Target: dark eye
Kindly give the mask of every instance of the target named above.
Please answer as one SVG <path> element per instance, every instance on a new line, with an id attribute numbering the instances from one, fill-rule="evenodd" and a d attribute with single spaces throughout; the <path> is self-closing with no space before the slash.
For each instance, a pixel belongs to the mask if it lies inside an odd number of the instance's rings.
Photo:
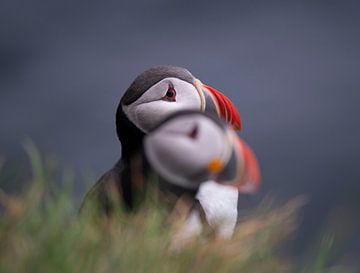
<path id="1" fill-rule="evenodd" d="M 169 101 L 176 101 L 176 92 L 173 86 L 171 85 L 169 85 L 168 89 L 164 97 L 163 98 L 164 100 Z"/>
<path id="2" fill-rule="evenodd" d="M 187 133 L 188 137 L 189 137 L 193 139 L 196 139 L 198 135 L 198 127 L 196 124 L 189 133 L 188 131 L 188 135 Z"/>

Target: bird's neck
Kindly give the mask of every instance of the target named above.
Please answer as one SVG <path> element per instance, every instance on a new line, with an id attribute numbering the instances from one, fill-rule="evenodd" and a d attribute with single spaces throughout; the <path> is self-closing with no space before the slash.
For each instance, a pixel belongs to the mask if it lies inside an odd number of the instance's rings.
<path id="1" fill-rule="evenodd" d="M 117 111 L 116 118 L 116 124 L 117 134 L 120 141 L 122 145 L 122 161 L 128 162 L 134 155 L 138 153 L 142 150 L 142 146 L 143 140 L 145 133 L 135 126 L 127 117 L 123 111 L 121 106 L 119 106 Z"/>
<path id="2" fill-rule="evenodd" d="M 133 158 L 136 155 L 142 151 L 142 146 L 143 136 L 141 137 L 134 137 L 125 141 L 126 142 L 122 142 L 122 146 L 121 157 L 124 162 L 128 163 L 132 157 Z"/>

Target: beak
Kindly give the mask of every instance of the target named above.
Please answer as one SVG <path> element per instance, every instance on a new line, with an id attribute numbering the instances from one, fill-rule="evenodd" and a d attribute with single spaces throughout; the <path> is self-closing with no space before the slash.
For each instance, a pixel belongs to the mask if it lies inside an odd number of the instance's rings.
<path id="1" fill-rule="evenodd" d="M 243 168 L 242 173 L 239 180 L 236 185 L 240 193 L 250 194 L 255 193 L 258 189 L 260 185 L 261 181 L 261 177 L 260 170 L 258 162 L 254 153 L 248 145 L 241 139 L 238 136 L 236 140 L 237 144 L 237 150 L 239 154 L 243 159 Z"/>
<path id="2" fill-rule="evenodd" d="M 203 84 L 202 83 L 203 89 L 203 90 L 209 94 L 217 108 L 217 110 L 219 117 L 226 121 L 227 123 L 231 124 L 234 130 L 240 130 L 242 126 L 240 117 L 239 113 L 233 103 L 223 94 L 219 91 L 210 86 Z"/>

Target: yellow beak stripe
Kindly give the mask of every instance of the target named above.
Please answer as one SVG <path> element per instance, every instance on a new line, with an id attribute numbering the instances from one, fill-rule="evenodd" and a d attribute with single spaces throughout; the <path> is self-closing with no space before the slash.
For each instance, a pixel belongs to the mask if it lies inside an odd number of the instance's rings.
<path id="1" fill-rule="evenodd" d="M 200 109 L 200 111 L 204 112 L 206 107 L 206 103 L 204 93 L 203 95 L 202 85 L 201 81 L 197 79 L 194 80 L 194 85 L 200 97 L 201 104 Z"/>

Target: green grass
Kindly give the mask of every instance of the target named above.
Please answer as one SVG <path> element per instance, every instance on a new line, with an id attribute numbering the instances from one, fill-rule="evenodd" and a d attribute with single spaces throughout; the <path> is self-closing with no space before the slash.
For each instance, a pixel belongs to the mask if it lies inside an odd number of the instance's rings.
<path id="1" fill-rule="evenodd" d="M 281 245 L 296 227 L 296 214 L 302 204 L 301 200 L 293 200 L 281 207 L 270 209 L 260 208 L 243 219 L 231 241 L 219 241 L 206 234 L 194 239 L 182 249 L 175 251 L 171 248 L 173 235 L 181 224 L 181 221 L 169 220 L 169 212 L 151 195 L 136 214 L 126 214 L 119 209 L 112 219 L 101 218 L 90 208 L 80 215 L 72 197 L 72 191 L 67 178 L 56 180 L 50 167 L 45 165 L 36 149 L 29 143 L 26 147 L 31 159 L 33 177 L 24 191 L 16 196 L 10 196 L 0 191 L 0 201 L 3 208 L 0 217 L 0 273 L 28 272 L 33 273 L 120 272 L 244 272 L 250 273 L 272 272 L 327 272 L 326 263 L 329 247 L 319 251 L 319 258 L 315 258 L 313 265 L 307 266 L 307 270 L 295 270 L 291 261 L 281 252 Z"/>

